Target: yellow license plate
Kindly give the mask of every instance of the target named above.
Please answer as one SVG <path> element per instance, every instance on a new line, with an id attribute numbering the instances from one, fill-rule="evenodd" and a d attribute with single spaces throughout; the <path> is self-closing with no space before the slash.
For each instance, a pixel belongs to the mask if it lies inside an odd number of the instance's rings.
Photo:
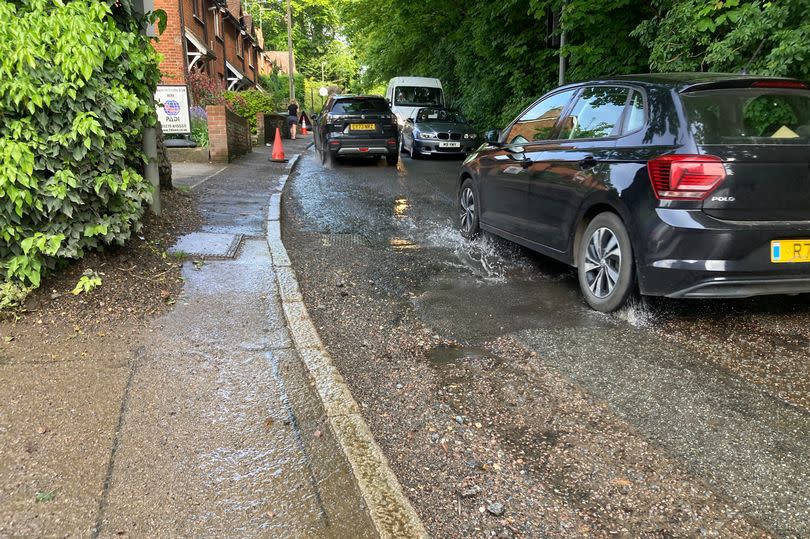
<path id="1" fill-rule="evenodd" d="M 776 240 L 771 242 L 771 263 L 810 263 L 810 239 L 804 240 Z"/>
<path id="2" fill-rule="evenodd" d="M 349 125 L 351 131 L 371 131 L 376 129 L 376 124 L 370 123 L 365 123 L 361 124 L 353 123 Z"/>

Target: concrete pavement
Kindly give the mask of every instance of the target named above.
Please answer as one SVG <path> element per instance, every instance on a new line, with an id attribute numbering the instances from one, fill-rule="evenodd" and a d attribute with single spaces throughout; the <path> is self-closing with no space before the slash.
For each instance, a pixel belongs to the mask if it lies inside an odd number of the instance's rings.
<path id="1" fill-rule="evenodd" d="M 204 170 L 189 180 L 199 194 L 205 234 L 240 238 L 236 257 L 186 263 L 183 271 L 187 284 L 175 310 L 155 324 L 153 337 L 133 364 L 98 517 L 97 534 L 102 536 L 129 535 L 373 537 L 375 532 L 348 465 L 330 429 L 325 427 L 320 402 L 310 387 L 307 373 L 289 337 L 281 307 L 264 226 L 268 202 L 288 166 L 268 162 L 269 148 L 260 148 L 217 173 Z"/>
<path id="2" fill-rule="evenodd" d="M 173 310 L 139 331 L 117 336 L 103 362 L 82 356 L 64 363 L 38 357 L 16 363 L 0 355 L 0 435 L 4 441 L 0 454 L 0 536 L 267 537 L 393 537 L 397 531 L 421 528 L 414 514 L 347 392 L 322 393 L 337 379 L 325 356 L 308 347 L 302 358 L 289 327 L 281 291 L 297 288 L 292 269 L 278 267 L 284 258 L 280 238 L 278 195 L 296 157 L 312 140 L 284 141 L 289 163 L 270 163 L 271 148 L 263 147 L 229 165 L 176 164 L 175 185 L 195 192 L 204 223 L 201 231 L 182 237 L 173 251 L 187 260 L 183 267 L 184 289 Z M 346 422 L 354 430 L 350 441 L 332 425 Z M 383 476 L 383 496 L 369 490 L 377 474 Z M 293 326 L 307 327 L 308 317 L 302 316 Z M 272 194 L 276 193 L 276 207 L 268 213 Z"/>

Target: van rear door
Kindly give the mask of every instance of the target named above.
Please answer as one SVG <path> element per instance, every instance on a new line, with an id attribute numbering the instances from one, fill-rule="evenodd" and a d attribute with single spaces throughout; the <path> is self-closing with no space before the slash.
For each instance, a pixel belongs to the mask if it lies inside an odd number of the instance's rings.
<path id="1" fill-rule="evenodd" d="M 721 219 L 743 221 L 810 221 L 810 89 L 801 82 L 763 79 L 753 81 L 746 87 L 703 89 L 681 93 L 681 98 L 692 135 L 700 153 L 722 158 L 726 171 L 726 179 L 703 201 L 703 212 Z"/>

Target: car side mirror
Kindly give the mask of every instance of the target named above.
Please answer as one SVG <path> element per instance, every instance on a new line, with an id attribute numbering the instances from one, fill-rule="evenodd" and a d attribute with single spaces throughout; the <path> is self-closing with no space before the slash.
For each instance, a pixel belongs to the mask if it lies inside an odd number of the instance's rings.
<path id="1" fill-rule="evenodd" d="M 412 125 L 415 121 L 414 118 L 409 118 L 405 120 L 407 121 L 405 122 L 412 123 Z"/>
<path id="2" fill-rule="evenodd" d="M 484 139 L 489 143 L 498 144 L 500 141 L 501 132 L 500 129 L 491 129 L 485 132 Z"/>
<path id="3" fill-rule="evenodd" d="M 313 122 L 317 122 L 318 118 L 319 118 L 319 114 L 313 114 L 312 119 Z"/>

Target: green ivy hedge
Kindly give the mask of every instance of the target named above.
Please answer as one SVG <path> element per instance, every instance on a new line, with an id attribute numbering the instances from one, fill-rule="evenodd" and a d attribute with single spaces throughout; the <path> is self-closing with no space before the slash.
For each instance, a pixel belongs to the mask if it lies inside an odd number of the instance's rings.
<path id="1" fill-rule="evenodd" d="M 224 98 L 230 103 L 231 107 L 237 114 L 246 119 L 249 123 L 253 134 L 257 133 L 257 123 L 256 114 L 259 112 L 273 112 L 278 109 L 278 105 L 271 94 L 254 89 L 241 91 L 228 91 L 224 93 Z"/>
<path id="2" fill-rule="evenodd" d="M 131 0 L 0 0 L 0 67 L 0 274 L 5 281 L 38 286 L 43 272 L 62 259 L 80 258 L 86 250 L 126 241 L 139 226 L 145 204 L 150 200 L 151 188 L 140 175 L 144 161 L 140 146 L 143 124 L 155 122 L 153 95 L 159 76 L 157 56 L 146 37 L 139 35 L 140 24 L 132 12 Z"/>

